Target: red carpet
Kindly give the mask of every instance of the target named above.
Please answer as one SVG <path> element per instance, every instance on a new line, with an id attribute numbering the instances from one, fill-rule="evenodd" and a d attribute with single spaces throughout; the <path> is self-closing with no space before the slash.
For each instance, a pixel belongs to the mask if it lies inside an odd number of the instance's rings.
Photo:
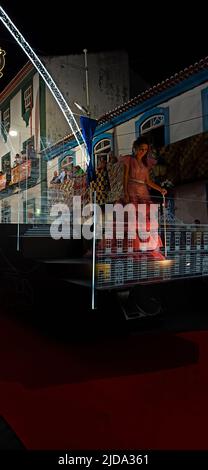
<path id="1" fill-rule="evenodd" d="M 63 345 L 42 336 L 35 330 L 17 323 L 15 319 L 0 317 L 0 350 L 1 354 L 0 373 L 0 415 L 4 417 L 24 444 L 29 449 L 193 449 L 208 449 L 207 433 L 208 411 L 208 375 L 207 371 L 208 355 L 208 331 L 194 332 L 179 335 L 163 334 L 130 335 L 125 338 L 108 339 L 90 343 Z"/>

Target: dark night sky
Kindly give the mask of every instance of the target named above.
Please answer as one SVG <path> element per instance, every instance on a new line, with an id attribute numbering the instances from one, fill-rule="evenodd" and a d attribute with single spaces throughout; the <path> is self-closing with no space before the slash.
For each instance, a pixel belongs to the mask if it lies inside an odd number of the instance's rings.
<path id="1" fill-rule="evenodd" d="M 135 7 L 128 1 L 129 9 L 122 10 L 121 4 L 115 4 L 115 11 L 112 13 L 112 5 L 105 4 L 104 10 L 92 6 L 92 2 L 88 2 L 88 7 L 82 8 L 81 3 L 64 0 L 57 1 L 59 8 L 55 7 L 55 2 L 43 12 L 44 1 L 37 0 L 31 3 L 17 2 L 17 0 L 1 0 L 1 5 L 28 41 L 38 55 L 47 55 L 81 53 L 85 47 L 90 53 L 102 50 L 125 49 L 129 53 L 130 65 L 151 85 L 155 84 L 206 56 L 208 52 L 205 24 L 203 26 L 203 15 L 195 10 L 192 18 L 190 11 L 182 18 L 174 3 L 174 12 L 165 10 L 159 11 L 157 6 L 155 11 L 149 7 L 144 11 L 135 12 Z M 0 91 L 6 84 L 24 64 L 27 60 L 25 55 L 2 23 L 0 23 L 0 46 L 7 51 L 6 66 L 4 70 L 4 77 L 0 79 Z M 161 13 L 167 17 L 162 18 Z M 171 10 L 171 3 L 168 8 Z"/>

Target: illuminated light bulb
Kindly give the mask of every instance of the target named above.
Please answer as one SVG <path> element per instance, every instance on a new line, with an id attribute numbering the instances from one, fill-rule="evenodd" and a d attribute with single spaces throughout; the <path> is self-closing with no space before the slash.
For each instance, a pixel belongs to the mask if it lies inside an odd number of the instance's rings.
<path id="1" fill-rule="evenodd" d="M 10 129 L 12 130 L 9 131 L 9 135 L 12 137 L 16 137 L 18 134 L 19 133 L 15 130 Z"/>
<path id="2" fill-rule="evenodd" d="M 159 265 L 165 268 L 166 267 L 168 267 L 174 264 L 174 260 L 170 259 L 166 259 L 162 260 L 158 260 L 154 262 L 156 263 L 159 263 Z"/>

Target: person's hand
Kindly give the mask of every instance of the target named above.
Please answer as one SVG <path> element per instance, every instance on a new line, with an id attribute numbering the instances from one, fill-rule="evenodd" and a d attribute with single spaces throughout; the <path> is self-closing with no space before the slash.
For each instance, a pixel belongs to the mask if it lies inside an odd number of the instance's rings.
<path id="1" fill-rule="evenodd" d="M 167 194 L 167 190 L 165 188 L 161 188 L 161 190 L 160 191 L 163 196 L 165 196 Z"/>

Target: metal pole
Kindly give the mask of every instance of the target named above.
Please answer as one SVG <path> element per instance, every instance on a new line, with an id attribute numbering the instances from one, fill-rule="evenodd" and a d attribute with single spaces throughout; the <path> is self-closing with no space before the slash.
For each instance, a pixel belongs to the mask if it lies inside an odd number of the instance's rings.
<path id="1" fill-rule="evenodd" d="M 165 200 L 165 195 L 163 195 L 163 211 L 164 227 L 164 234 L 165 250 L 165 257 L 167 257 L 167 249 L 166 234 L 166 215 Z"/>
<path id="2" fill-rule="evenodd" d="M 17 251 L 21 250 L 20 249 L 20 245 L 19 241 L 20 237 L 20 212 L 19 214 L 20 208 L 20 182 L 17 184 L 19 185 L 18 196 L 18 216 L 17 231 Z"/>
<path id="3" fill-rule="evenodd" d="M 25 198 L 26 214 L 26 225 L 28 220 L 27 213 L 28 197 L 27 190 L 28 192 L 28 146 L 27 144 L 26 151 L 26 181 L 25 194 Z"/>
<path id="4" fill-rule="evenodd" d="M 96 190 L 94 193 L 94 215 L 94 222 L 93 241 L 93 258 L 92 263 L 93 261 L 92 270 L 92 310 L 96 309 L 95 308 L 95 277 L 96 259 Z"/>
<path id="5" fill-rule="evenodd" d="M 17 230 L 17 251 L 21 250 L 20 249 L 20 170 L 18 176 L 19 176 L 18 187 L 18 213 Z M 19 132 L 19 151 L 21 155 L 21 132 Z M 17 166 L 16 168 L 18 168 Z"/>
<path id="6" fill-rule="evenodd" d="M 89 94 L 89 87 L 88 70 L 87 53 L 87 49 L 84 49 L 83 52 L 84 52 L 85 64 L 85 71 L 86 87 L 86 95 L 87 109 L 87 113 L 89 117 L 90 115 L 90 111 Z"/>

